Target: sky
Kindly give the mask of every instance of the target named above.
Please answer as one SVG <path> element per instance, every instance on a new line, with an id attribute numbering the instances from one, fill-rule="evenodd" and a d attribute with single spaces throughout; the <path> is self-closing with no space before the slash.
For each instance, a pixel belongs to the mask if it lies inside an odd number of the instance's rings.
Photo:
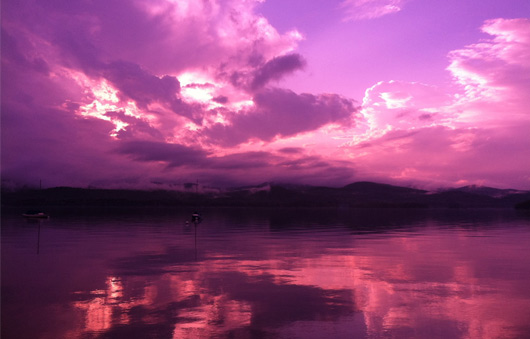
<path id="1" fill-rule="evenodd" d="M 259 184 L 265 182 L 341 186 L 357 181 L 370 181 L 430 189 L 476 185 L 530 190 L 530 2 L 526 0 L 446 0 L 338 0 L 334 1 L 182 0 L 4 0 L 1 9 L 1 171 L 3 187 L 19 186 L 178 189 L 188 182 L 200 182 L 201 186 L 221 187 Z"/>

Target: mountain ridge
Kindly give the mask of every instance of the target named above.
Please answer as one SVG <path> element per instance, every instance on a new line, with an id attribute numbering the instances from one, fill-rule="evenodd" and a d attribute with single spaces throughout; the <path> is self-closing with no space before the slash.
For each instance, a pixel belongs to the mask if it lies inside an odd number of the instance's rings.
<path id="1" fill-rule="evenodd" d="M 263 183 L 258 185 L 237 187 L 223 190 L 207 188 L 202 192 L 196 189 L 186 191 L 107 189 L 64 187 L 57 187 L 45 189 L 30 189 L 14 191 L 2 190 L 2 206 L 245 206 L 294 207 L 348 207 L 352 208 L 373 207 L 402 208 L 511 208 L 515 207 L 526 208 L 530 200 L 530 191 L 515 190 L 476 186 L 467 186 L 433 192 L 419 189 L 365 181 L 359 181 L 340 187 L 334 187 L 272 183 Z"/>

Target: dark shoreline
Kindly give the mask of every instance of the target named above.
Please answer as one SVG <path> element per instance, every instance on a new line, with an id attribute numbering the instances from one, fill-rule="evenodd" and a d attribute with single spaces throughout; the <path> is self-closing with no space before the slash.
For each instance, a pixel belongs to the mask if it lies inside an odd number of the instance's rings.
<path id="1" fill-rule="evenodd" d="M 523 191 L 476 188 L 475 192 L 469 188 L 453 189 L 434 193 L 416 189 L 381 184 L 361 182 L 338 188 L 305 186 L 271 185 L 264 189 L 241 188 L 212 193 L 202 193 L 162 190 L 88 189 L 81 188 L 61 187 L 42 189 L 26 189 L 15 191 L 2 190 L 2 207 L 36 207 L 40 208 L 55 207 L 66 207 L 70 208 L 83 207 L 115 207 L 119 208 L 150 207 L 170 208 L 181 207 L 300 207 L 317 208 L 321 207 L 332 208 L 384 208 L 417 209 L 448 208 L 452 209 L 469 208 L 509 208 L 530 209 L 530 191 Z"/>

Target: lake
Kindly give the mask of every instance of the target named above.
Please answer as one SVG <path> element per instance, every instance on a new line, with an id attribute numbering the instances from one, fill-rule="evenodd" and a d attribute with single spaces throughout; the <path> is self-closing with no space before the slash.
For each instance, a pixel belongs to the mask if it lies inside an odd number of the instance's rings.
<path id="1" fill-rule="evenodd" d="M 52 210 L 48 220 L 26 220 L 16 211 L 2 211 L 2 338 L 357 338 L 530 338 L 530 215 L 511 210 L 275 209 L 212 209 L 202 209 L 203 221 L 197 226 L 187 223 L 193 210 L 138 209 L 134 210 Z"/>

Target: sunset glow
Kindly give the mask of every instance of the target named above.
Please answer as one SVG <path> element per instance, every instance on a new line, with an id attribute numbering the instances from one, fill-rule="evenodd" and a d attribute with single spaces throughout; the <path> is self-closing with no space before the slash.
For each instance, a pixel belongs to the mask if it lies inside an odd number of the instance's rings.
<path id="1" fill-rule="evenodd" d="M 2 5 L 2 182 L 8 186 L 36 185 L 41 179 L 44 186 L 120 186 L 124 180 L 129 187 L 148 188 L 154 181 L 165 186 L 197 180 L 209 186 L 255 184 L 269 181 L 338 186 L 362 180 L 429 188 L 458 186 L 463 182 L 503 188 L 530 189 L 530 95 L 530 8 L 527 0 L 515 0 L 502 6 L 495 0 L 458 2 L 387 0 L 361 1 L 353 0 L 317 1 L 306 7 L 275 0 L 185 1 L 113 1 L 103 6 L 94 3 L 21 0 Z M 88 171 L 86 163 L 99 164 Z"/>

